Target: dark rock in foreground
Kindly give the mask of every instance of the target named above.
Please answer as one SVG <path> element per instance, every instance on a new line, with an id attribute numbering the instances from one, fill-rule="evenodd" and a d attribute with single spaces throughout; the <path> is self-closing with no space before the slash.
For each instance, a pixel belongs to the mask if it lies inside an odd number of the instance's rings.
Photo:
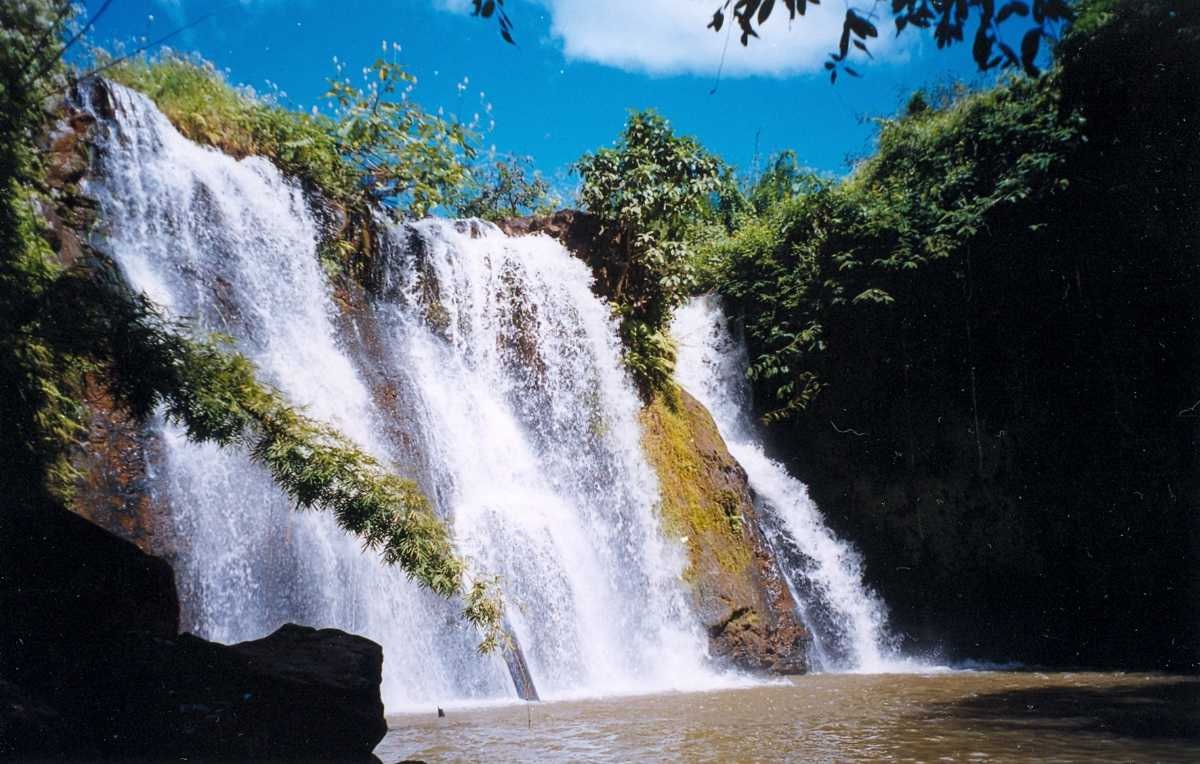
<path id="1" fill-rule="evenodd" d="M 366 759 L 387 730 L 380 695 L 382 648 L 369 640 L 335 630 L 286 625 L 268 637 L 231 646 L 215 644 L 189 634 L 177 635 L 178 605 L 172 572 L 162 561 L 50 502 L 34 507 L 10 507 L 0 511 L 0 671 L 0 756 L 283 758 Z"/>

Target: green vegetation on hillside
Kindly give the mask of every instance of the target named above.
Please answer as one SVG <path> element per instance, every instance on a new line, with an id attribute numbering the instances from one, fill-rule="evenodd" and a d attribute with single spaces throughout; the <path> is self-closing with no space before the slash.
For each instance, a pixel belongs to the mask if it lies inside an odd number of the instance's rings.
<path id="1" fill-rule="evenodd" d="M 779 196 L 726 240 L 714 242 L 708 257 L 721 291 L 737 300 L 747 317 L 746 330 L 756 349 L 752 374 L 764 396 L 769 421 L 788 417 L 811 402 L 829 378 L 842 373 L 838 332 L 844 327 L 862 327 L 868 322 L 890 323 L 897 312 L 891 305 L 922 288 L 928 265 L 962 258 L 973 242 L 993 242 L 991 226 L 1008 214 L 1018 216 L 1030 231 L 1047 224 L 1047 201 L 1070 183 L 1063 173 L 1065 157 L 1079 139 L 1080 117 L 1060 113 L 1055 77 L 1012 81 L 990 90 L 957 97 L 943 108 L 930 108 L 923 93 L 914 95 L 904 116 L 881 124 L 878 151 L 842 183 L 825 183 L 816 177 L 794 185 L 796 193 L 779 193 L 777 172 L 765 176 L 769 191 L 760 184 L 750 194 L 758 200 Z M 925 336 L 938 329 L 932 313 L 904 317 L 903 331 Z"/>
<path id="2" fill-rule="evenodd" d="M 1054 662 L 1194 665 L 1195 660 L 1200 439 L 1193 406 L 1200 397 L 1200 250 L 1200 63 L 1200 5 L 1181 0 L 1083 2 L 1078 24 L 1056 49 L 1057 62 L 1043 77 L 1011 79 L 985 91 L 914 95 L 903 114 L 880 125 L 878 150 L 838 183 L 785 170 L 749 191 L 753 212 L 739 217 L 730 236 L 707 234 L 699 246 L 705 281 L 728 298 L 746 331 L 756 403 L 780 454 L 787 456 L 833 523 L 863 549 L 869 580 L 892 606 L 899 624 L 923 645 L 947 644 L 961 653 Z"/>
<path id="3" fill-rule="evenodd" d="M 286 173 L 311 184 L 330 200 L 356 211 L 370 205 L 385 205 L 407 216 L 422 217 L 438 207 L 455 203 L 469 177 L 468 162 L 474 155 L 473 135 L 467 126 L 428 112 L 407 96 L 414 78 L 395 63 L 379 57 L 366 69 L 361 85 L 342 75 L 345 66 L 339 66 L 322 100 L 333 104 L 331 115 L 295 111 L 231 86 L 211 64 L 201 59 L 170 54 L 155 58 L 131 58 L 106 69 L 105 76 L 146 94 L 186 138 L 218 148 L 236 157 L 255 155 L 267 157 Z"/>

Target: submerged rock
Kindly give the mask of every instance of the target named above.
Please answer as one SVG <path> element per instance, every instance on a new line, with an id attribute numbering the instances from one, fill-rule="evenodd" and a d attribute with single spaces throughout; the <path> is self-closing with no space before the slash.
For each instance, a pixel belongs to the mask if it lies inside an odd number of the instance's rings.
<path id="1" fill-rule="evenodd" d="M 55 504 L 47 502 L 34 506 L 9 506 L 0 512 L 0 683 L 0 756 L 98 756 L 262 758 L 366 758 L 387 731 L 380 694 L 382 649 L 372 641 L 332 629 L 320 630 L 289 624 L 263 639 L 227 646 L 177 632 L 179 612 L 172 570 L 167 564 Z"/>
<path id="2" fill-rule="evenodd" d="M 759 517 L 744 470 L 729 453 L 709 412 L 687 392 L 679 389 L 670 396 L 658 396 L 643 410 L 644 447 L 658 474 L 662 493 L 662 523 L 667 533 L 681 540 L 689 554 L 685 578 L 691 586 L 694 605 L 708 632 L 711 651 L 743 668 L 789 674 L 806 672 L 809 636 L 798 617 L 796 604 L 760 526 Z"/>

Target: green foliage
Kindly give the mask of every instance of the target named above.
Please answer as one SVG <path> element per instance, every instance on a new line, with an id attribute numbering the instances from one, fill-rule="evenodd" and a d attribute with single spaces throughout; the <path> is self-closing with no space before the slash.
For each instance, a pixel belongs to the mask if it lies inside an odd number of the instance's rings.
<path id="1" fill-rule="evenodd" d="M 270 158 L 284 172 L 311 183 L 332 200 L 351 208 L 383 203 L 406 215 L 421 217 L 457 198 L 469 178 L 468 161 L 474 154 L 468 127 L 428 112 L 409 98 L 415 78 L 396 64 L 379 57 L 365 70 L 360 84 L 342 76 L 344 65 L 339 64 L 322 100 L 331 105 L 331 115 L 291 111 L 248 90 L 231 87 L 209 61 L 170 53 L 156 58 L 135 58 L 116 64 L 104 72 L 112 79 L 146 94 L 187 138 L 216 147 L 234 156 L 261 155 Z M 102 53 L 97 62 L 106 63 Z"/>
<path id="2" fill-rule="evenodd" d="M 641 321 L 627 318 L 622 324 L 621 331 L 624 348 L 624 361 L 627 368 L 633 376 L 645 389 L 659 391 L 667 390 L 672 385 L 676 356 L 676 346 L 668 332 L 661 328 L 654 328 Z"/>
<path id="3" fill-rule="evenodd" d="M 0 391 L 0 418 L 4 423 L 0 443 L 3 489 L 9 497 L 47 488 L 61 494 L 73 477 L 65 455 L 82 431 L 82 408 L 73 392 L 86 368 L 75 360 L 59 353 L 41 337 L 42 323 L 31 307 L 55 281 L 59 271 L 45 238 L 40 208 L 49 201 L 42 180 L 44 172 L 34 139 L 42 124 L 39 89 L 61 83 L 63 70 L 57 62 L 62 36 L 67 30 L 71 14 L 67 4 L 50 0 L 16 0 L 0 5 Z"/>
<path id="4" fill-rule="evenodd" d="M 740 302 L 747 316 L 746 331 L 757 351 L 750 374 L 776 403 L 766 411 L 767 420 L 789 417 L 807 406 L 821 390 L 831 358 L 827 328 L 831 321 L 856 321 L 889 309 L 897 294 L 908 292 L 928 263 L 959 257 L 1006 211 L 1021 206 L 1031 226 L 1039 224 L 1038 202 L 1064 188 L 1063 161 L 1079 137 L 1080 119 L 1060 112 L 1053 77 L 1043 81 L 1015 80 L 986 92 L 964 96 L 944 109 L 922 108 L 881 124 L 878 153 L 860 165 L 849 179 L 837 185 L 797 174 L 786 164 L 750 195 L 766 202 L 766 211 L 727 240 L 713 245 L 722 290 Z"/>
<path id="5" fill-rule="evenodd" d="M 1071 29 L 1071 37 L 1076 40 L 1086 39 L 1100 30 L 1113 19 L 1121 6 L 1121 0 L 1087 0 L 1077 3 L 1075 10 L 1077 15 Z"/>
<path id="6" fill-rule="evenodd" d="M 551 213 L 560 203 L 556 197 L 551 196 L 548 183 L 533 167 L 532 157 L 509 157 L 498 159 L 476 175 L 476 182 L 479 186 L 478 192 L 458 206 L 457 213 L 463 217 L 477 217 L 491 222 L 519 216 Z"/>
<path id="7" fill-rule="evenodd" d="M 324 99 L 332 103 L 334 110 L 333 136 L 343 156 L 365 172 L 365 183 L 375 201 L 404 207 L 412 216 L 423 217 L 439 206 L 450 204 L 469 180 L 469 172 L 465 161 L 473 158 L 472 133 L 460 123 L 427 112 L 408 98 L 417 80 L 395 62 L 379 58 L 363 73 L 363 83 L 355 86 L 349 78 L 330 80 Z M 339 64 L 338 74 L 344 72 L 344 66 Z"/>
<path id="8" fill-rule="evenodd" d="M 487 654 L 499 649 L 511 649 L 511 637 L 503 627 L 503 604 L 497 594 L 499 583 L 498 577 L 490 580 L 474 580 L 465 590 L 464 618 L 481 630 L 484 636 L 477 648 L 481 654 Z"/>
<path id="9" fill-rule="evenodd" d="M 580 205 L 600 218 L 603 236 L 612 242 L 617 275 L 610 294 L 623 320 L 622 334 L 630 350 L 630 367 L 644 390 L 661 389 L 664 369 L 668 380 L 674 361 L 664 334 L 673 310 L 690 294 L 694 278 L 691 251 L 685 241 L 690 226 L 708 209 L 710 195 L 720 187 L 722 165 L 692 138 L 675 136 L 666 120 L 651 111 L 633 112 L 617 145 L 583 156 L 575 166 L 583 180 L 579 195 Z"/>
<path id="10" fill-rule="evenodd" d="M 10 183 L 11 195 L 4 203 L 5 254 L 3 274 L 0 278 L 0 294 L 4 295 L 0 331 L 0 378 L 4 392 L 0 406 L 8 430 L 2 452 L 10 478 L 27 484 L 45 486 L 56 496 L 68 497 L 75 474 L 67 458 L 69 450 L 85 432 L 83 407 L 76 394 L 89 367 L 83 360 L 63 353 L 45 339 L 46 320 L 32 308 L 52 286 L 58 273 L 34 206 L 41 199 L 24 184 Z"/>
<path id="11" fill-rule="evenodd" d="M 820 176 L 802 167 L 795 151 L 790 149 L 781 152 L 773 158 L 768 169 L 753 181 L 746 195 L 747 202 L 752 210 L 759 215 L 766 213 L 776 205 L 791 198 L 818 190 L 824 184 Z"/>

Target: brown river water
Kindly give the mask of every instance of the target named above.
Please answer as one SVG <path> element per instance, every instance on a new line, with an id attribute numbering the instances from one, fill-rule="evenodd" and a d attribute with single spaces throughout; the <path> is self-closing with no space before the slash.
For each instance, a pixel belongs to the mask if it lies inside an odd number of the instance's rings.
<path id="1" fill-rule="evenodd" d="M 1048 673 L 1027 671 L 868 675 L 816 674 L 771 685 L 710 692 L 448 709 L 446 716 L 406 714 L 389 717 L 390 731 L 375 752 L 384 764 L 405 761 L 685 761 L 689 762 L 828 761 L 914 761 L 1200 762 L 1200 678 L 1156 674 Z"/>

